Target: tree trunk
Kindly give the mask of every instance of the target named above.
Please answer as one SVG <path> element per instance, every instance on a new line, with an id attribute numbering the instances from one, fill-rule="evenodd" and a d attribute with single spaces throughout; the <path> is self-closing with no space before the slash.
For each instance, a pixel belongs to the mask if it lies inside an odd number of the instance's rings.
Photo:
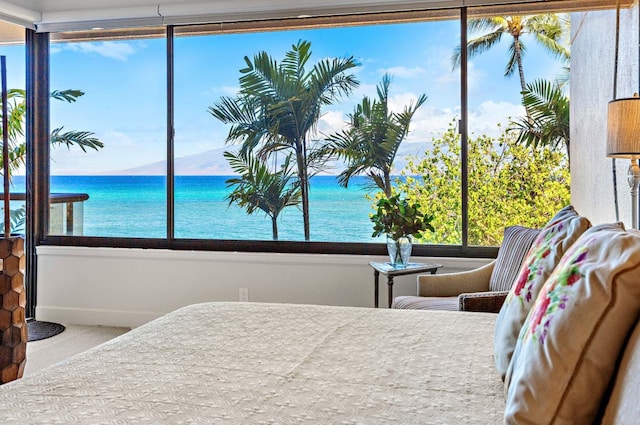
<path id="1" fill-rule="evenodd" d="M 514 35 L 514 47 L 515 53 L 514 53 L 516 60 L 518 68 L 519 75 L 522 92 L 526 90 L 526 83 L 525 79 L 523 66 L 522 62 L 520 45 L 519 40 L 519 35 Z"/>
<path id="2" fill-rule="evenodd" d="M 303 145 L 303 141 L 298 141 L 296 144 L 296 155 L 298 170 L 298 177 L 300 181 L 302 204 L 303 221 L 305 242 L 310 240 L 309 221 L 308 185 L 308 180 L 306 162 L 306 153 Z"/>
<path id="3" fill-rule="evenodd" d="M 526 89 L 526 83 L 525 79 L 523 66 L 522 62 L 520 45 L 519 41 L 520 35 L 514 35 L 514 47 L 516 60 L 517 64 L 521 87 L 521 91 L 524 92 Z M 525 105 L 525 110 L 526 118 L 529 124 L 533 124 L 528 108 Z"/>
<path id="4" fill-rule="evenodd" d="M 271 217 L 272 221 L 272 237 L 274 241 L 278 240 L 278 233 L 277 220 L 277 216 L 273 216 Z"/>
<path id="5" fill-rule="evenodd" d="M 384 181 L 385 185 L 384 190 L 386 197 L 389 198 L 392 196 L 391 189 L 390 169 L 385 167 L 384 172 L 383 170 L 384 177 Z"/>

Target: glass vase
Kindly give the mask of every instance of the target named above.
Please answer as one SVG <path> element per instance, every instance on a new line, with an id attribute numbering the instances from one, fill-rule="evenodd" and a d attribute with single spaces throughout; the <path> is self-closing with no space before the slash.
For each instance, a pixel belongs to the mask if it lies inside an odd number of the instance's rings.
<path id="1" fill-rule="evenodd" d="M 412 250 L 412 238 L 410 235 L 395 239 L 389 235 L 387 235 L 387 247 L 391 265 L 396 268 L 404 268 L 409 262 Z"/>

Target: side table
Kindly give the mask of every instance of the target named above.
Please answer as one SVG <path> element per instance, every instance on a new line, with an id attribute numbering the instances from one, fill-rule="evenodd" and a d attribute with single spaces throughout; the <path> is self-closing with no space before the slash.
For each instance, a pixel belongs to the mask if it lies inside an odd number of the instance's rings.
<path id="1" fill-rule="evenodd" d="M 387 276 L 388 290 L 388 307 L 391 307 L 393 299 L 393 291 L 394 277 L 397 276 L 421 273 L 428 273 L 435 274 L 442 264 L 434 263 L 409 263 L 402 268 L 393 266 L 389 263 L 370 262 L 369 264 L 374 270 L 374 291 L 375 289 L 374 304 L 375 308 L 379 308 L 379 275 L 381 273 Z"/>

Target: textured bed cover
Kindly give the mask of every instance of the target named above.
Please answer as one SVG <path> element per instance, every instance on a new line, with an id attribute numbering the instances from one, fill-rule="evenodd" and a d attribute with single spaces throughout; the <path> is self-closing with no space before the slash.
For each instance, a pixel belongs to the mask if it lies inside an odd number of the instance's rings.
<path id="1" fill-rule="evenodd" d="M 235 303 L 206 303 L 184 307 L 84 353 L 30 376 L 0 387 L 0 424 L 379 424 L 501 424 L 504 405 L 501 380 L 494 367 L 492 346 L 495 314 L 421 311 L 281 304 Z"/>

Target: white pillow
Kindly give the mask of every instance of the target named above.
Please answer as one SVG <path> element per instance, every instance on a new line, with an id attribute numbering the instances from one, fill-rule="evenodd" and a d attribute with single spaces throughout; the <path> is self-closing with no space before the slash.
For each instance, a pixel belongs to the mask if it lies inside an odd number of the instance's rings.
<path id="1" fill-rule="evenodd" d="M 520 332 L 505 383 L 506 399 L 505 424 L 593 424 L 604 394 L 612 377 L 618 357 L 632 326 L 636 324 L 640 311 L 640 231 L 624 231 L 621 224 L 598 225 L 585 232 L 566 253 L 541 290 Z"/>

